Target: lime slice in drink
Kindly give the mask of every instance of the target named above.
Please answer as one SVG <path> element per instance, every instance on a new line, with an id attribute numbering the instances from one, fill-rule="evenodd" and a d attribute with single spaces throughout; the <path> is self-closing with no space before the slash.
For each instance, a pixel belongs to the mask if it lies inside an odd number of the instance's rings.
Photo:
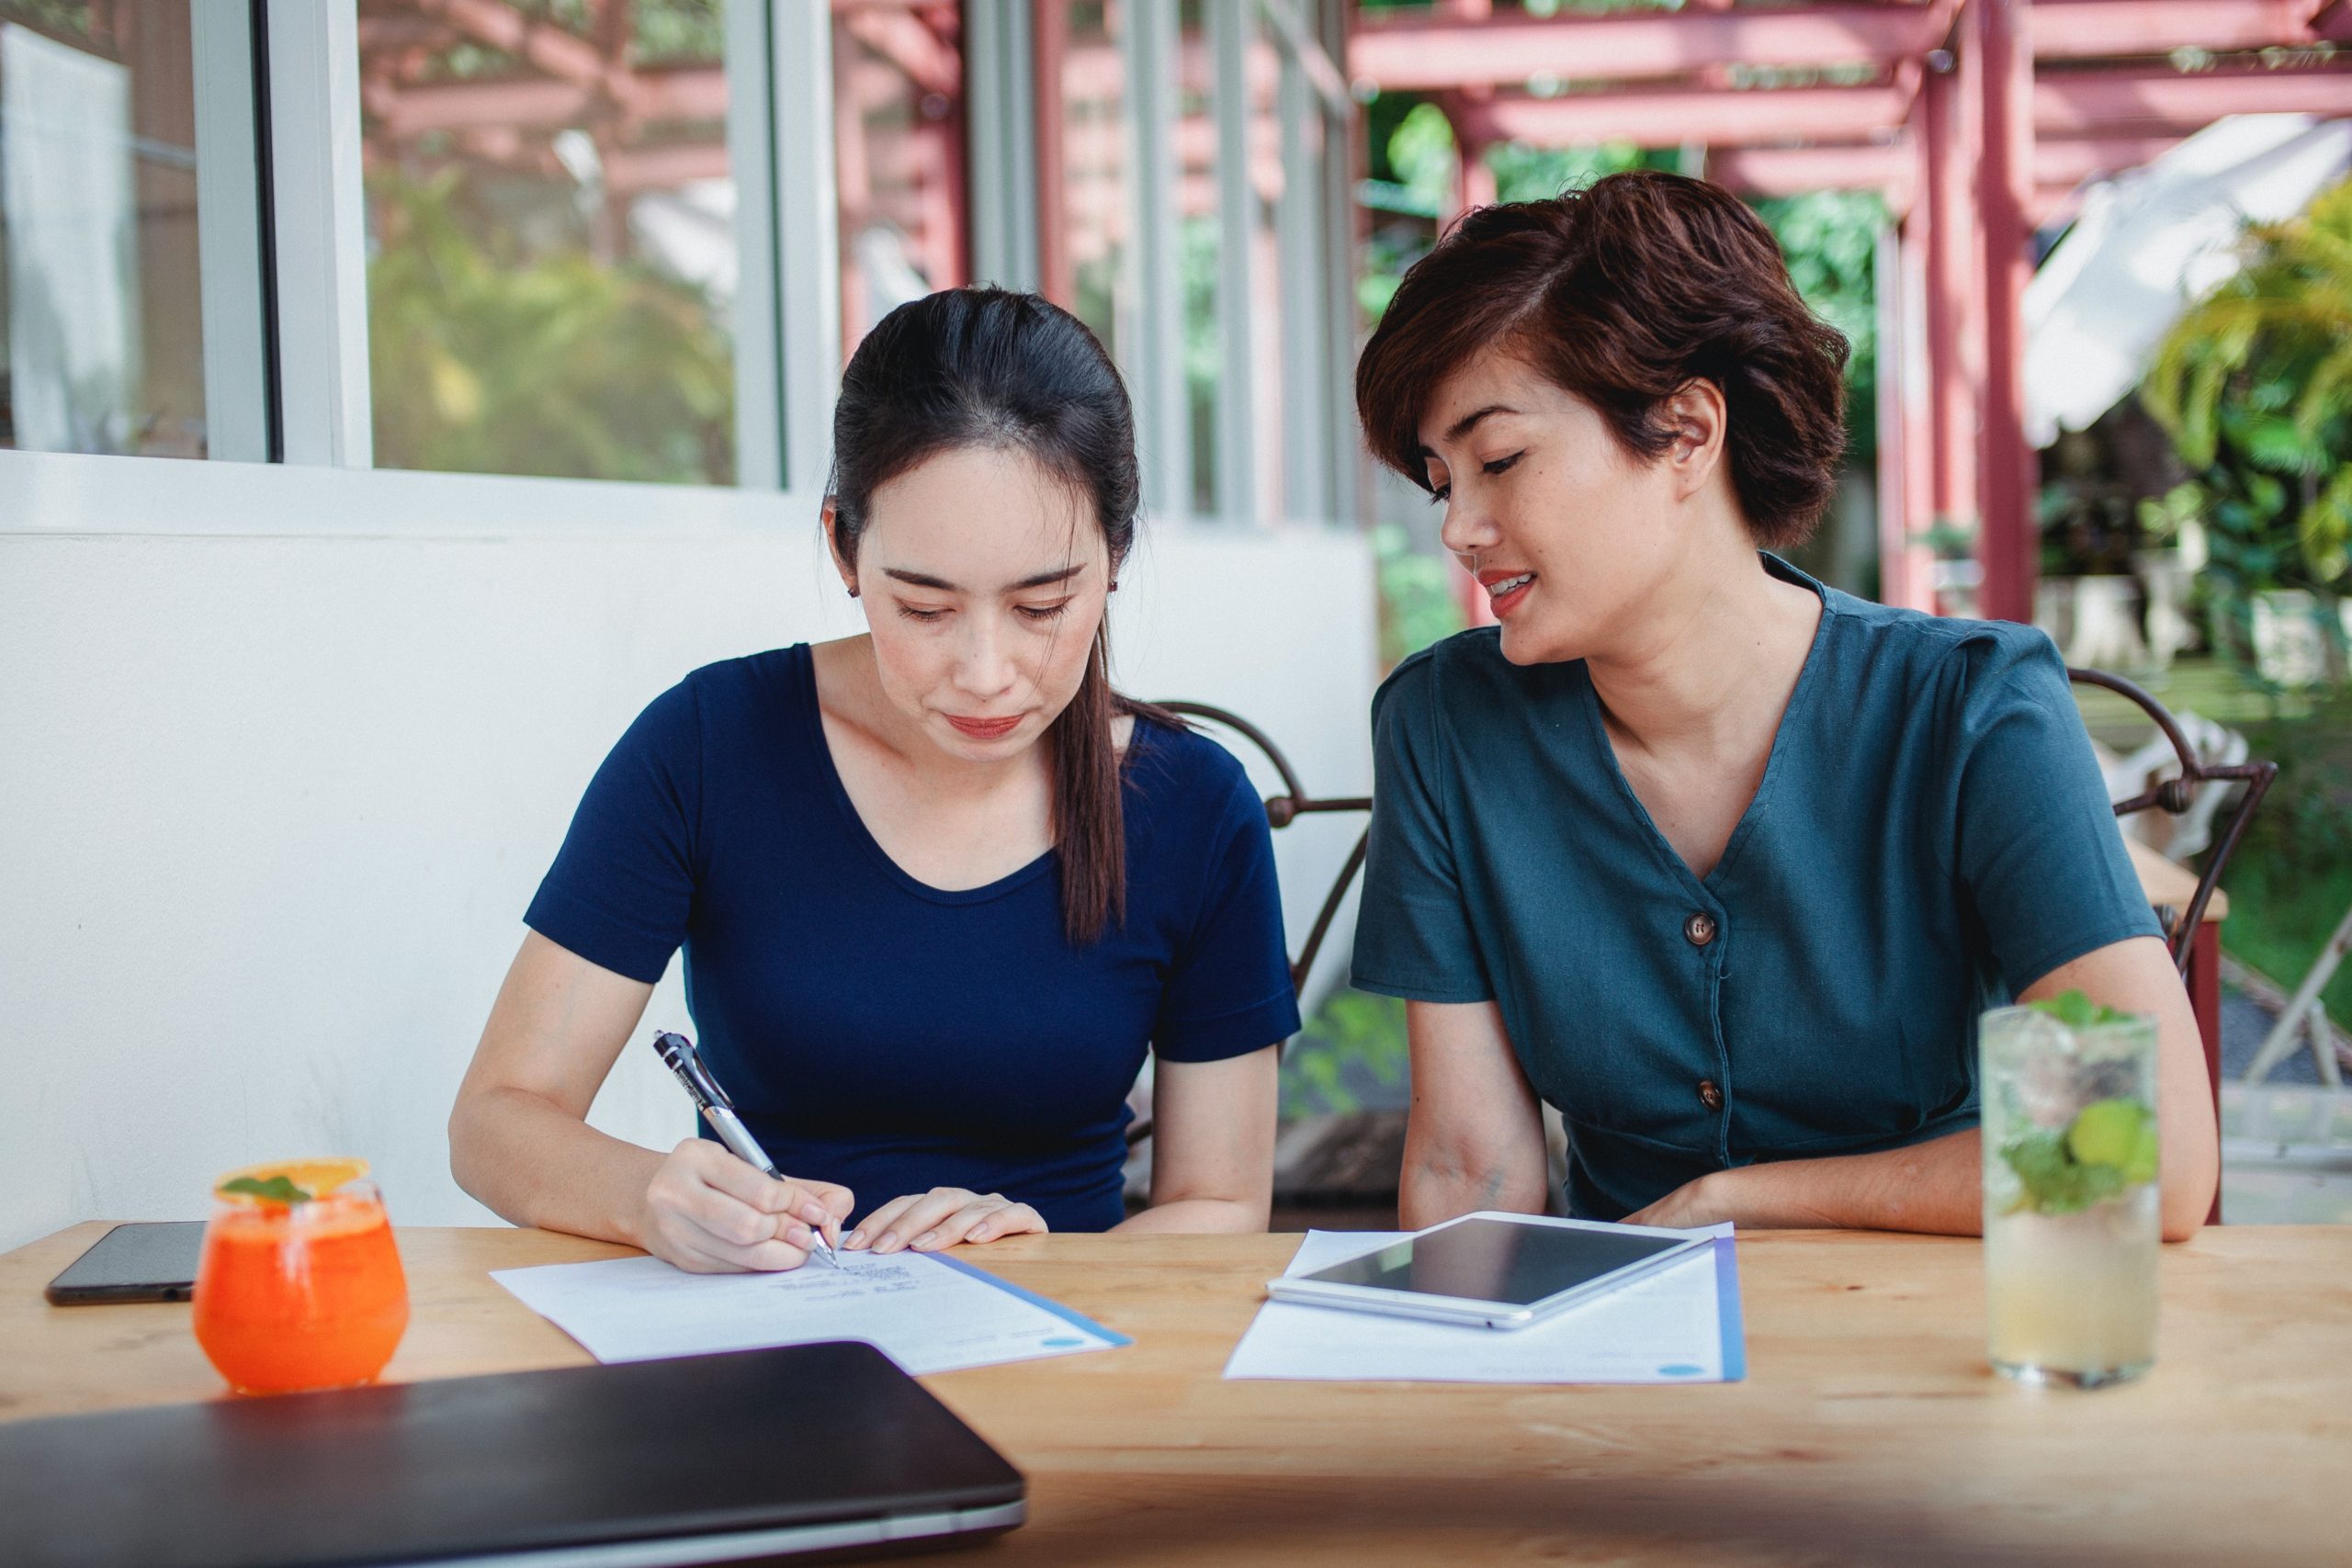
<path id="1" fill-rule="evenodd" d="M 2155 1130 L 2154 1118 L 2149 1109 L 2136 1099 L 2110 1098 L 2086 1105 L 2075 1117 L 2066 1134 L 2067 1150 L 2079 1164 L 2106 1166 L 2123 1171 L 2129 1180 L 2145 1180 L 2149 1177 L 2135 1174 L 2145 1144 L 2147 1163 L 2153 1166 Z"/>

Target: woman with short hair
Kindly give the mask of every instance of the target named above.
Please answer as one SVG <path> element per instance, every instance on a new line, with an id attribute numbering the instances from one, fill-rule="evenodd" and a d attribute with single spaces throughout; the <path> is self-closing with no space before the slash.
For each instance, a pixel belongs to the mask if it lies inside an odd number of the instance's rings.
<path id="1" fill-rule="evenodd" d="M 453 1169 L 464 1188 L 509 1220 L 638 1245 L 688 1270 L 791 1269 L 848 1220 L 847 1248 L 931 1250 L 1042 1230 L 1262 1231 L 1269 1215 L 1277 1043 L 1298 1028 L 1264 807 L 1228 752 L 1109 685 L 1105 609 L 1135 536 L 1139 491 L 1130 402 L 1108 355 L 1079 321 L 1036 297 L 978 288 L 941 292 L 894 310 L 861 344 L 844 373 L 823 528 L 844 588 L 866 609 L 867 635 L 736 659 L 696 671 L 645 709 L 598 771 L 525 919 L 528 924 L 449 1121 Z M 666 1155 L 603 1135 L 583 1117 L 680 946 L 702 1056 L 786 1180 L 774 1180 L 707 1139 L 689 1135 Z M 1122 1188 L 1127 1094 L 1149 1052 L 1158 1058 L 1152 1206 L 1126 1218 Z"/>
<path id="2" fill-rule="evenodd" d="M 2056 649 L 2032 627 L 1895 611 L 1822 586 L 1773 554 L 1806 538 L 1833 493 L 1842 452 L 1844 341 L 1798 299 L 1770 231 L 1736 198 L 1701 180 L 1635 171 L 1552 199 L 1476 209 L 1408 273 L 1358 365 L 1357 404 L 1373 451 L 1445 508 L 1442 540 L 1474 570 L 1498 619 L 1406 660 L 1375 697 L 1376 803 L 1353 970 L 1358 987 L 1407 998 L 1414 1091 L 1402 1185 L 1405 1223 L 1418 1226 L 1476 1209 L 1544 1210 L 1549 1187 L 1539 1100 L 1558 1107 L 1570 1134 L 1569 1211 L 1647 1224 L 1858 1226 L 1968 1234 L 1981 1225 L 1975 1026 L 1986 1007 L 2074 990 L 2159 1021 L 2164 1230 L 2185 1236 L 2207 1213 L 2218 1171 L 2213 1109 L 2191 1009 L 2127 858 Z"/>

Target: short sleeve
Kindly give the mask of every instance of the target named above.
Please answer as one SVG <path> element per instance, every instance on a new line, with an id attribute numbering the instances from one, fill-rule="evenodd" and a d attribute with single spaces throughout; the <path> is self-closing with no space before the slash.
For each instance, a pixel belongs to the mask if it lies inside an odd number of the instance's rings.
<path id="1" fill-rule="evenodd" d="M 2013 996 L 2072 959 L 2129 938 L 2162 935 L 2129 858 L 2061 658 L 2046 635 L 2021 627 L 1962 645 L 1966 666 L 1954 772 L 1957 788 L 1954 867 L 1973 904 L 2000 975 Z"/>
<path id="2" fill-rule="evenodd" d="M 1169 1061 L 1213 1061 L 1244 1055 L 1289 1039 L 1301 1027 L 1295 991 L 1291 980 L 1279 890 L 1267 818 L 1238 764 L 1227 758 L 1227 788 L 1190 933 L 1171 964 L 1151 1037 L 1156 1055 Z"/>
<path id="3" fill-rule="evenodd" d="M 1494 997 L 1465 905 L 1445 819 L 1442 773 L 1445 763 L 1436 709 L 1437 661 L 1427 653 L 1398 667 L 1375 696 L 1374 705 L 1374 791 L 1365 877 L 1355 937 L 1351 980 L 1359 989 L 1416 1000 L 1452 1003 L 1482 1002 Z"/>
<path id="4" fill-rule="evenodd" d="M 560 850 L 525 914 L 526 924 L 550 941 L 605 968 L 645 983 L 657 983 L 684 938 L 695 889 L 695 840 L 700 804 L 700 723 L 691 684 L 683 682 L 659 697 L 639 716 L 599 767 L 581 801 Z"/>

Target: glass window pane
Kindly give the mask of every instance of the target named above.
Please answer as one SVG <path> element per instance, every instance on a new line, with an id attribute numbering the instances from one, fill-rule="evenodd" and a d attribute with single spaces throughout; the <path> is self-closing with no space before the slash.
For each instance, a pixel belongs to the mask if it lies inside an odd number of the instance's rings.
<path id="1" fill-rule="evenodd" d="M 843 354 L 849 355 L 875 323 L 898 305 L 941 288 L 959 287 L 967 279 L 965 98 L 960 6 L 937 0 L 833 0 L 836 144 Z"/>
<path id="2" fill-rule="evenodd" d="M 1041 8 L 1040 27 L 1057 28 L 1059 50 L 1039 50 L 1041 59 L 1058 61 L 1058 124 L 1047 129 L 1055 145 L 1041 152 L 1050 197 L 1059 203 L 1042 213 L 1046 295 L 1069 305 L 1122 364 L 1134 322 L 1136 277 L 1126 265 L 1135 196 L 1129 182 L 1129 135 L 1122 34 L 1127 7 L 1114 0 L 1056 0 Z"/>
<path id="3" fill-rule="evenodd" d="M 1284 181 L 1278 104 L 1281 62 L 1277 42 L 1258 7 L 1250 6 L 1245 81 L 1238 84 L 1219 83 L 1219 90 L 1244 93 L 1247 107 L 1246 164 L 1243 169 L 1218 174 L 1245 181 L 1250 191 L 1248 240 L 1250 344 L 1249 364 L 1228 373 L 1249 376 L 1255 471 L 1253 520 L 1265 524 L 1283 518 L 1284 400 L 1282 383 L 1283 321 L 1282 308 L 1277 210 Z"/>
<path id="4" fill-rule="evenodd" d="M 1178 89 L 1179 228 L 1183 300 L 1185 378 L 1190 404 L 1193 453 L 1193 507 L 1195 516 L 1216 516 L 1217 390 L 1225 361 L 1217 311 L 1220 256 L 1216 176 L 1216 128 L 1214 117 L 1213 55 L 1203 0 L 1181 0 Z"/>
<path id="5" fill-rule="evenodd" d="M 197 201 L 196 107 L 190 9 L 187 0 L 0 0 L 0 446 L 40 451 L 204 457 L 207 434 Z"/>
<path id="6" fill-rule="evenodd" d="M 737 197 L 726 136 L 728 93 L 723 0 L 478 0 L 462 7 L 414 0 L 359 0 L 360 59 L 370 251 L 368 275 L 375 462 L 385 467 L 724 485 L 736 475 L 733 298 L 738 285 Z"/>

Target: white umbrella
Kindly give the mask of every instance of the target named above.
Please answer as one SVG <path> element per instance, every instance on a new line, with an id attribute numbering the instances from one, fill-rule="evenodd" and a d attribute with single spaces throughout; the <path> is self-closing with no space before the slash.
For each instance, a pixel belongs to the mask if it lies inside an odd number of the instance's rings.
<path id="1" fill-rule="evenodd" d="M 2074 227 L 2046 259 L 2025 292 L 2027 430 L 2037 447 L 2052 444 L 2062 429 L 2085 429 L 2130 392 L 2146 371 L 2166 333 L 2198 299 L 2240 268 L 2239 241 L 2245 222 L 2285 220 L 2352 167 L 2352 120 L 2281 114 L 2230 117 L 2218 121 L 2146 164 L 2090 186 Z"/>

